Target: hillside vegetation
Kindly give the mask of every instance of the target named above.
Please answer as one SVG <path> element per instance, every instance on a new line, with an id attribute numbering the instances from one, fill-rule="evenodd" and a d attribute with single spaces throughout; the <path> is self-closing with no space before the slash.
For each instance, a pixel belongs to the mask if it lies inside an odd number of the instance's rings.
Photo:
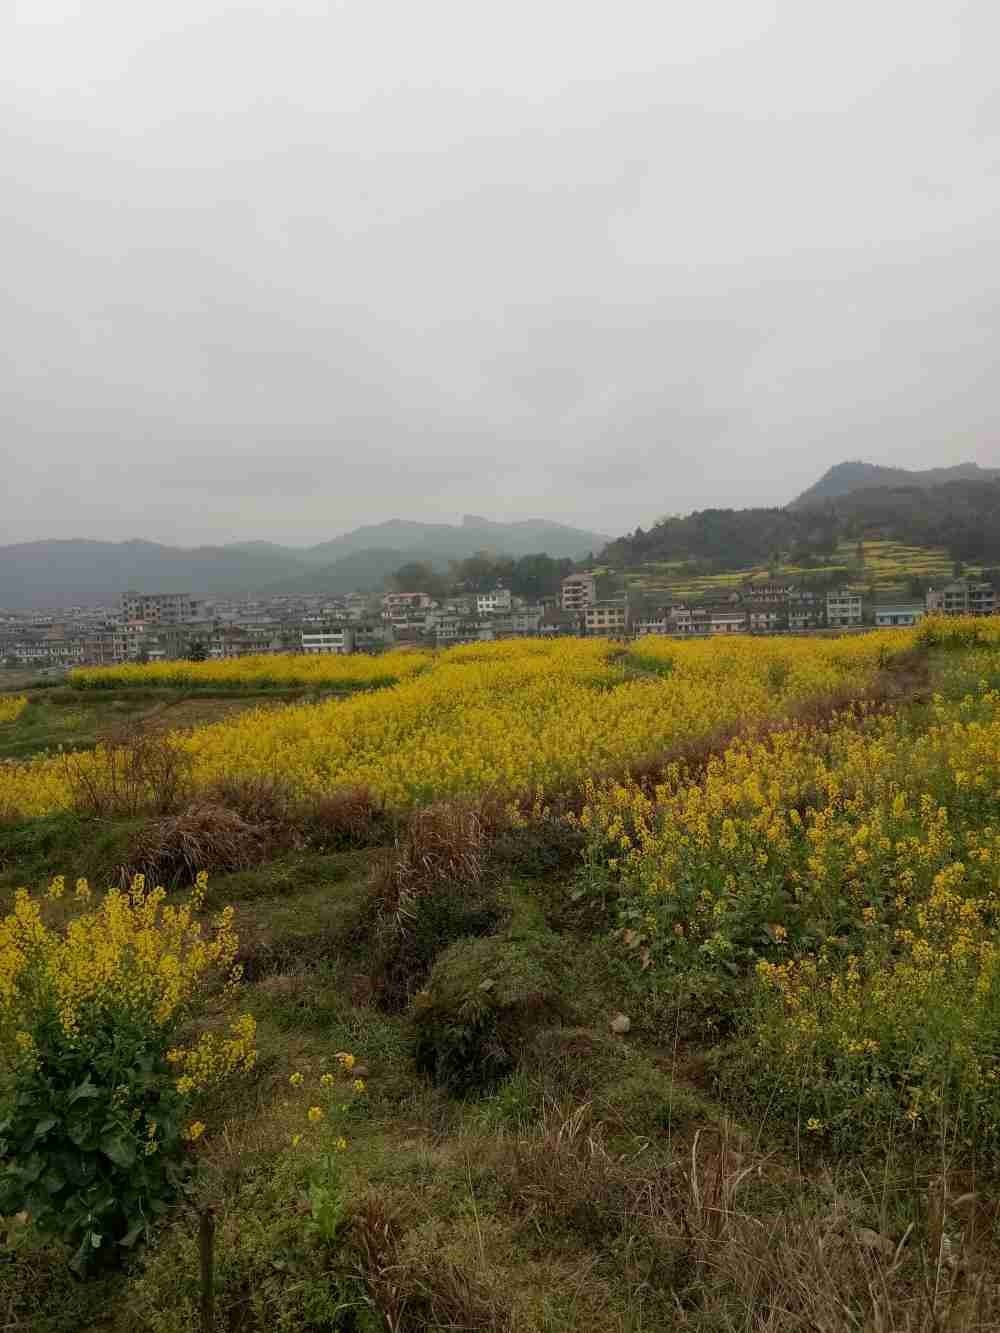
<path id="1" fill-rule="evenodd" d="M 878 465 L 860 461 L 850 461 L 833 466 L 812 486 L 795 499 L 790 507 L 808 508 L 862 489 L 932 487 L 954 481 L 988 481 L 1000 478 L 1000 468 L 981 468 L 977 463 L 966 463 L 948 467 L 914 470 Z"/>
<path id="2" fill-rule="evenodd" d="M 640 529 L 605 546 L 600 561 L 618 570 L 674 562 L 704 562 L 723 572 L 784 564 L 804 570 L 828 568 L 846 544 L 878 540 L 941 551 L 950 560 L 989 566 L 1000 562 L 1000 481 L 955 481 L 933 486 L 882 487 L 858 490 L 815 506 L 780 509 L 703 510 L 684 517 L 663 519 L 647 531 Z"/>

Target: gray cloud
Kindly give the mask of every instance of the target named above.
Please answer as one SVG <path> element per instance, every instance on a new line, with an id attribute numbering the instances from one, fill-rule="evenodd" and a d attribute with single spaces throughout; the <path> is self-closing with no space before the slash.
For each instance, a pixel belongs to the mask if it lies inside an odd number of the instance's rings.
<path id="1" fill-rule="evenodd" d="M 0 235 L 5 271 L 0 379 L 5 500 L 0 501 L 0 540 L 77 535 L 189 541 L 259 538 L 305 543 L 394 514 L 443 521 L 470 510 L 510 519 L 543 514 L 613 532 L 700 504 L 782 503 L 844 456 L 911 466 L 999 458 L 1000 98 L 993 69 L 1000 17 L 989 0 L 710 1 L 699 7 L 561 0 L 490 7 L 445 0 L 322 0 L 243 5 L 231 0 L 180 0 L 154 7 L 113 0 L 11 0 L 0 16 Z"/>

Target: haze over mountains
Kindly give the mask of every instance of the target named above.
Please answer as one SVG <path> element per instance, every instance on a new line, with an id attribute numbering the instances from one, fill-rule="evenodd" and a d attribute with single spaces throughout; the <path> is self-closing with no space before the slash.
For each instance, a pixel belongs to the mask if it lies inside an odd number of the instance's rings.
<path id="1" fill-rule="evenodd" d="M 40 541 L 0 547 L 0 606 L 15 610 L 115 602 L 126 588 L 133 586 L 155 591 L 189 591 L 198 596 L 229 597 L 379 589 L 394 570 L 414 559 L 445 568 L 449 560 L 465 558 L 479 550 L 516 557 L 544 551 L 553 556 L 579 559 L 604 547 L 608 536 L 544 520 L 532 520 L 503 524 L 467 514 L 460 525 L 429 524 L 397 519 L 363 527 L 310 548 L 295 548 L 257 541 L 183 549 L 139 540 L 120 542 L 77 540 Z"/>
<path id="2" fill-rule="evenodd" d="M 515 557 L 538 553 L 577 560 L 600 553 L 617 568 L 657 560 L 709 560 L 733 568 L 766 558 L 777 548 L 818 555 L 844 537 L 872 532 L 920 545 L 943 546 L 961 560 L 1000 562 L 1000 468 L 983 468 L 974 463 L 915 472 L 858 461 L 838 464 L 785 508 L 701 510 L 613 540 L 602 534 L 540 519 L 503 524 L 469 514 L 457 525 L 394 519 L 357 529 L 309 548 L 296 548 L 254 540 L 225 545 L 182 548 L 141 541 L 43 541 L 0 547 L 0 606 L 14 610 L 115 602 L 128 586 L 155 591 L 191 591 L 195 596 L 230 597 L 379 590 L 401 565 L 418 560 L 440 569 L 480 551 Z"/>

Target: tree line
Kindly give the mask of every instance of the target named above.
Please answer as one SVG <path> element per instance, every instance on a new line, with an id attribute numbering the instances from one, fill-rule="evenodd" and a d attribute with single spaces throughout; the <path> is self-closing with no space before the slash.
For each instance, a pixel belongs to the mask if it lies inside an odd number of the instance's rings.
<path id="1" fill-rule="evenodd" d="M 558 594 L 562 580 L 577 567 L 570 558 L 554 558 L 542 552 L 515 558 L 480 552 L 465 559 L 450 562 L 447 572 L 436 571 L 430 564 L 420 561 L 408 562 L 395 571 L 391 580 L 394 590 L 401 592 L 425 592 L 438 599 L 451 595 L 483 593 L 500 586 L 530 601 Z"/>
<path id="2" fill-rule="evenodd" d="M 983 564 L 1000 564 L 1000 481 L 960 481 L 927 488 L 913 486 L 860 490 L 810 508 L 705 509 L 683 517 L 666 517 L 645 531 L 641 527 L 609 544 L 599 558 L 617 569 L 653 562 L 682 561 L 704 562 L 708 567 L 736 569 L 776 563 L 779 557 L 806 568 L 826 563 L 841 542 L 881 539 L 894 540 L 908 545 L 943 547 L 955 561 Z"/>

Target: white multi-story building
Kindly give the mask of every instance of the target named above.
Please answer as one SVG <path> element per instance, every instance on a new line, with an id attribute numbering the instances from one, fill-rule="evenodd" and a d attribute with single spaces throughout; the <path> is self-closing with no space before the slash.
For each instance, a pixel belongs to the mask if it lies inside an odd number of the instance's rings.
<path id="1" fill-rule="evenodd" d="M 301 646 L 304 654 L 350 654 L 354 647 L 354 631 L 346 626 L 319 630 L 303 631 L 301 635 Z"/>
<path id="2" fill-rule="evenodd" d="M 863 610 L 862 593 L 847 589 L 828 591 L 826 598 L 826 616 L 828 626 L 839 628 L 859 626 L 863 623 Z"/>
<path id="3" fill-rule="evenodd" d="M 594 575 L 587 573 L 571 574 L 562 580 L 561 589 L 561 605 L 564 610 L 579 611 L 593 605 L 596 601 L 596 579 Z"/>
<path id="4" fill-rule="evenodd" d="M 666 612 L 664 611 L 647 617 L 639 621 L 634 627 L 637 636 L 650 635 L 664 635 L 678 632 L 677 628 Z"/>
<path id="5" fill-rule="evenodd" d="M 772 603 L 766 603 L 747 607 L 747 618 L 749 630 L 756 633 L 773 633 L 784 627 L 786 620 L 786 613 L 778 606 Z"/>
<path id="6" fill-rule="evenodd" d="M 484 593 L 476 594 L 476 614 L 493 614 L 510 612 L 511 606 L 511 594 L 509 589 L 499 587 Z"/>
<path id="7" fill-rule="evenodd" d="M 442 613 L 432 619 L 428 616 L 427 625 L 428 632 L 432 632 L 438 643 L 455 643 L 463 636 L 463 617 L 454 614 Z"/>
<path id="8" fill-rule="evenodd" d="M 788 611 L 789 629 L 796 632 L 800 632 L 817 628 L 819 624 L 819 613 L 815 605 L 811 603 L 791 603 Z"/>

